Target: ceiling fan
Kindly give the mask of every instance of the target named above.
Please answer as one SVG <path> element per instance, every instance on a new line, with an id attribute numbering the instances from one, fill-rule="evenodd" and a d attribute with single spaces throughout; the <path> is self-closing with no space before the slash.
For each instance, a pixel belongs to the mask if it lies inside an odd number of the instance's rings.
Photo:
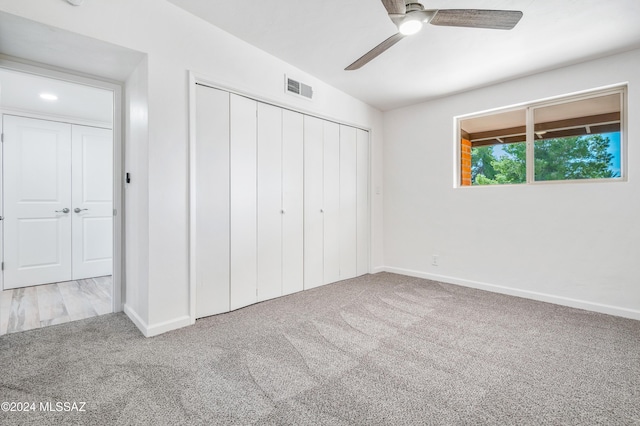
<path id="1" fill-rule="evenodd" d="M 420 31 L 424 23 L 441 26 L 465 27 L 510 30 L 517 24 L 523 15 L 521 11 L 501 10 L 453 9 L 442 9 L 426 10 L 422 4 L 414 0 L 381 0 L 390 18 L 398 28 L 399 32 L 388 38 L 351 64 L 344 70 L 357 70 L 384 52 L 405 37 L 416 33 Z"/>

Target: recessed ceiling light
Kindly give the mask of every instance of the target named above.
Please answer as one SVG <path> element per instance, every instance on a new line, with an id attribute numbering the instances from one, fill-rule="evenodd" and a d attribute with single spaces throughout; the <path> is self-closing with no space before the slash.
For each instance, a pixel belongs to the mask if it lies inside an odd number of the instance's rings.
<path id="1" fill-rule="evenodd" d="M 54 101 L 58 100 L 58 97 L 56 95 L 49 93 L 42 93 L 39 95 L 41 99 L 49 101 Z"/>

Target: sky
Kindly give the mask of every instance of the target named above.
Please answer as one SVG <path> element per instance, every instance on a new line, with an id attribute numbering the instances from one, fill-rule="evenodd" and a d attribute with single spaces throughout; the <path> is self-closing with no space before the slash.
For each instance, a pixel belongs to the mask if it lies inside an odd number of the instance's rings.
<path id="1" fill-rule="evenodd" d="M 603 134 L 604 137 L 608 137 L 610 140 L 609 151 L 613 156 L 611 170 L 615 172 L 620 176 L 621 174 L 621 155 L 620 151 L 621 149 L 620 136 L 620 132 L 611 133 Z"/>

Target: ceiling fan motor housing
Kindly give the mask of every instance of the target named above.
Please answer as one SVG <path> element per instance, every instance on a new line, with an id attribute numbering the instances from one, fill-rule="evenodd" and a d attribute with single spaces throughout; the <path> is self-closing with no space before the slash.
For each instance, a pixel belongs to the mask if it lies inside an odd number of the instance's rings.
<path id="1" fill-rule="evenodd" d="M 424 10 L 424 6 L 420 3 L 411 1 L 407 1 L 406 6 L 406 13 L 414 12 L 415 11 L 422 11 Z"/>

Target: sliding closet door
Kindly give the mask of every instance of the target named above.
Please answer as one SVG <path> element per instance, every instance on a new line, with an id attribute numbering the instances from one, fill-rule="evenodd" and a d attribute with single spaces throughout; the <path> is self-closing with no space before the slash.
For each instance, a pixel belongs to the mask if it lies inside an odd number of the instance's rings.
<path id="1" fill-rule="evenodd" d="M 197 112 L 196 123 L 196 233 L 196 287 L 196 317 L 198 318 L 230 311 L 230 263 L 230 229 L 229 126 L 229 93 L 227 92 L 198 85 L 196 89 Z"/>
<path id="2" fill-rule="evenodd" d="M 257 221 L 257 300 L 262 301 L 282 295 L 282 223 L 283 219 L 282 198 L 282 109 L 267 104 L 259 103 L 258 108 L 257 137 L 257 206 L 258 210 Z"/>
<path id="3" fill-rule="evenodd" d="M 324 265 L 323 261 L 324 253 L 323 187 L 323 120 L 305 115 L 304 120 L 304 289 L 310 289 L 324 284 L 323 273 Z"/>
<path id="4" fill-rule="evenodd" d="M 369 273 L 369 173 L 369 132 L 358 129 L 357 132 L 357 229 L 357 276 L 363 275 Z"/>
<path id="5" fill-rule="evenodd" d="M 357 130 L 352 127 L 341 125 L 340 128 L 340 279 L 346 279 L 355 277 L 357 273 L 357 172 Z"/>
<path id="6" fill-rule="evenodd" d="M 324 284 L 332 283 L 340 280 L 340 158 L 340 132 L 339 125 L 328 121 L 324 121 L 323 148 L 324 157 L 323 178 L 323 184 L 324 236 Z"/>
<path id="7" fill-rule="evenodd" d="M 256 302 L 257 284 L 257 205 L 256 201 L 257 193 L 256 183 L 257 173 L 257 150 L 256 142 L 257 122 L 256 118 L 257 108 L 257 102 L 241 96 L 231 94 L 230 105 L 230 258 L 230 291 L 231 309 L 236 309 Z"/>
<path id="8" fill-rule="evenodd" d="M 303 271 L 304 261 L 304 174 L 303 115 L 289 110 L 282 110 L 282 211 L 283 215 L 282 230 L 282 255 L 283 259 L 282 280 L 282 294 L 284 295 L 303 290 L 304 275 Z"/>
<path id="9" fill-rule="evenodd" d="M 197 86 L 196 165 L 196 279 L 197 291 L 196 314 L 198 318 L 239 308 L 261 301 L 368 273 L 369 243 L 369 141 L 367 132 L 211 88 Z"/>

